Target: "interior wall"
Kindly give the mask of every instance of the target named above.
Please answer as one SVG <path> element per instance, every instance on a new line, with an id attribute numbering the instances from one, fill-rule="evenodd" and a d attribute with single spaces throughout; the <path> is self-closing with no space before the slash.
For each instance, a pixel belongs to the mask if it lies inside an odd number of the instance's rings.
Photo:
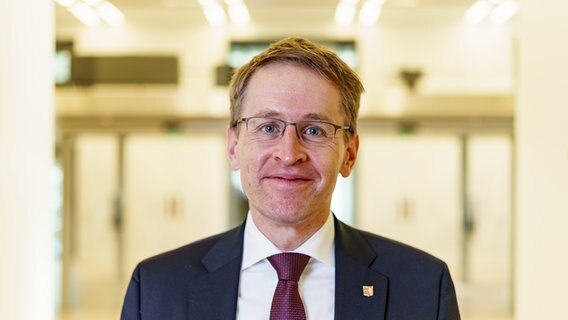
<path id="1" fill-rule="evenodd" d="M 52 4 L 45 1 L 34 0 L 30 1 L 0 1 L 0 260 L 0 319 L 53 319 L 55 262 L 57 254 L 54 249 L 56 205 L 53 144 L 54 140 L 54 97 L 52 64 L 53 60 L 54 14 Z"/>
<path id="2" fill-rule="evenodd" d="M 356 226 L 421 249 L 443 260 L 447 263 L 455 283 L 461 310 L 465 317 L 476 315 L 482 318 L 499 315 L 506 319 L 512 306 L 511 277 L 512 259 L 511 228 L 512 216 L 511 171 L 512 138 L 505 134 L 469 134 L 465 140 L 458 134 L 426 134 L 406 135 L 362 133 L 361 145 L 357 168 L 356 189 Z M 465 197 L 462 197 L 462 185 L 465 181 Z M 469 219 L 464 218 L 466 207 Z"/>
<path id="3" fill-rule="evenodd" d="M 137 263 L 156 254 L 171 250 L 191 242 L 226 230 L 229 226 L 228 181 L 228 164 L 225 152 L 224 135 L 218 134 L 159 135 L 127 135 L 124 139 L 124 172 L 120 171 L 120 156 L 121 140 L 117 134 L 80 134 L 75 141 L 75 204 L 73 212 L 77 227 L 74 231 L 73 252 L 70 263 L 74 271 L 64 276 L 70 280 L 74 306 L 89 310 L 112 310 L 118 315 L 127 282 Z M 119 200 L 119 177 L 122 173 L 124 180 L 121 204 Z M 121 226 L 117 225 L 117 205 L 122 207 Z"/>
<path id="4" fill-rule="evenodd" d="M 125 206 L 125 257 L 124 274 L 130 274 L 137 263 L 146 258 L 226 230 L 229 225 L 229 174 L 228 159 L 225 153 L 225 139 L 223 134 L 191 134 L 182 136 L 152 135 L 135 135 L 127 138 L 125 152 L 125 192 L 124 196 Z"/>
<path id="5" fill-rule="evenodd" d="M 72 271 L 64 276 L 69 280 L 72 300 L 65 303 L 89 309 L 104 308 L 118 308 L 122 295 L 123 280 L 118 269 L 120 260 L 119 237 L 118 229 L 115 223 L 116 207 L 119 189 L 118 184 L 119 165 L 118 161 L 119 147 L 119 142 L 116 136 L 111 134 L 84 134 L 76 137 L 74 142 L 75 146 L 74 167 L 75 171 L 74 182 L 74 196 L 75 202 L 72 221 L 74 221 L 73 238 L 70 244 L 73 248 L 69 263 Z"/>
<path id="6" fill-rule="evenodd" d="M 113 279 L 117 274 L 116 269 L 117 263 L 116 259 L 117 251 L 115 229 L 113 223 L 113 218 L 118 189 L 118 141 L 115 136 L 108 134 L 104 135 L 83 135 L 76 138 L 76 146 L 75 166 L 77 174 L 75 178 L 76 204 L 75 211 L 78 228 L 76 246 L 76 256 L 82 279 L 92 279 L 95 283 L 108 278 Z"/>
<path id="7" fill-rule="evenodd" d="M 360 73 L 367 90 L 364 98 L 363 115 L 380 113 L 397 114 L 404 108 L 408 91 L 398 75 L 401 69 L 417 69 L 423 73 L 411 95 L 449 96 L 454 95 L 509 95 L 513 87 L 511 63 L 512 55 L 512 36 L 510 27 L 506 26 L 499 27 L 489 25 L 471 26 L 464 23 L 460 15 L 450 17 L 440 14 L 431 14 L 430 19 L 423 17 L 412 20 L 387 24 L 380 24 L 377 28 L 361 29 L 357 34 L 361 57 Z"/>
<path id="8" fill-rule="evenodd" d="M 468 204 L 473 220 L 470 248 L 469 271 L 471 280 L 485 287 L 500 286 L 509 291 L 512 279 L 511 270 L 512 262 L 512 170 L 513 142 L 510 135 L 474 135 L 469 139 L 468 162 L 468 174 L 469 178 L 468 195 Z"/>
<path id="9" fill-rule="evenodd" d="M 446 261 L 455 279 L 461 278 L 460 251 L 461 245 L 460 160 L 459 137 L 450 135 L 424 135 L 407 137 L 390 134 L 388 135 L 362 135 L 361 145 L 357 168 L 363 174 L 357 175 L 356 198 L 356 225 L 360 228 L 406 243 L 428 252 Z"/>
<path id="10" fill-rule="evenodd" d="M 566 247 L 568 236 L 566 229 L 568 225 L 568 132 L 568 100 L 565 76 L 568 72 L 568 43 L 563 40 L 568 30 L 566 15 L 568 11 L 568 2 L 560 0 L 547 1 L 523 0 L 519 20 L 519 82 L 516 123 L 517 133 L 517 206 L 516 293 L 516 312 L 518 320 L 539 319 L 563 319 L 567 317 L 566 298 L 568 259 Z"/>

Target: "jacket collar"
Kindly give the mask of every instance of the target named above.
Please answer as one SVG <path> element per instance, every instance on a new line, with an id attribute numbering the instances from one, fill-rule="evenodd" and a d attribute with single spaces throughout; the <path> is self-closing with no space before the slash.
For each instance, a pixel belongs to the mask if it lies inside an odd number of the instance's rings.
<path id="1" fill-rule="evenodd" d="M 189 285 L 189 295 L 188 310 L 190 310 L 191 319 L 199 320 L 228 319 L 235 319 L 238 295 L 238 288 L 242 256 L 244 223 L 242 225 L 225 233 L 218 240 L 202 259 L 202 263 L 207 272 L 202 276 L 193 280 Z"/>
<path id="2" fill-rule="evenodd" d="M 345 224 L 334 217 L 335 233 L 335 253 L 336 277 L 335 284 L 335 320 L 354 319 L 384 319 L 386 314 L 386 306 L 388 287 L 388 277 L 370 268 L 373 262 L 377 259 L 377 255 L 364 238 L 361 232 Z M 244 223 L 238 227 L 225 233 L 208 252 L 202 260 L 203 265 L 208 273 L 192 281 L 189 286 L 189 307 L 191 311 L 192 319 L 234 319 L 236 313 L 243 245 Z"/>
<path id="3" fill-rule="evenodd" d="M 388 277 L 370 268 L 373 262 L 377 259 L 377 255 L 364 238 L 361 232 L 335 219 L 335 249 L 336 265 L 335 306 L 335 320 L 352 319 L 384 319 L 386 314 L 386 306 L 388 287 Z"/>

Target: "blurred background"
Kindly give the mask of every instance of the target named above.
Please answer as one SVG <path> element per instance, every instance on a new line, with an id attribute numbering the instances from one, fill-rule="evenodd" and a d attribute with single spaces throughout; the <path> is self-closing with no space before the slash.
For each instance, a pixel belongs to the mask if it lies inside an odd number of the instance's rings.
<path id="1" fill-rule="evenodd" d="M 566 226 L 568 184 L 568 116 L 563 89 L 567 47 L 560 39 L 568 33 L 568 25 L 560 15 L 568 6 L 559 1 L 548 6 L 533 0 L 78 0 L 36 1 L 35 8 L 5 0 L 0 9 L 1 33 L 0 133 L 2 242 L 2 319 L 117 319 L 130 275 L 139 260 L 235 226 L 243 220 L 249 207 L 240 188 L 238 173 L 230 170 L 226 156 L 225 131 L 228 121 L 228 82 L 233 71 L 272 42 L 286 36 L 302 36 L 332 48 L 358 72 L 366 88 L 360 112 L 361 148 L 353 176 L 339 179 L 333 202 L 334 213 L 348 224 L 407 243 L 434 254 L 448 263 L 455 282 L 463 320 L 561 319 L 568 314 L 559 307 L 563 269 L 568 263 L 563 248 L 568 241 L 561 229 Z M 34 312 L 23 312 L 37 301 Z"/>

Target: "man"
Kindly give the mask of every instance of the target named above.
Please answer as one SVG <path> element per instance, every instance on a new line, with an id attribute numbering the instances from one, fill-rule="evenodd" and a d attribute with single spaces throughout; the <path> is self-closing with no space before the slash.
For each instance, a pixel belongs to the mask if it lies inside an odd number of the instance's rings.
<path id="1" fill-rule="evenodd" d="M 330 209 L 332 195 L 338 174 L 349 176 L 357 158 L 359 139 L 357 132 L 357 115 L 363 87 L 357 75 L 331 51 L 303 39 L 290 38 L 279 41 L 238 70 L 233 77 L 230 88 L 231 110 L 230 126 L 227 131 L 229 160 L 233 170 L 240 170 L 242 186 L 249 200 L 250 211 L 245 222 L 237 228 L 146 260 L 139 264 L 134 272 L 123 306 L 122 319 L 240 319 L 382 319 L 397 320 L 460 319 L 454 288 L 448 269 L 443 262 L 425 253 L 394 241 L 351 228 L 335 218 Z M 285 277 L 283 270 L 293 271 Z"/>

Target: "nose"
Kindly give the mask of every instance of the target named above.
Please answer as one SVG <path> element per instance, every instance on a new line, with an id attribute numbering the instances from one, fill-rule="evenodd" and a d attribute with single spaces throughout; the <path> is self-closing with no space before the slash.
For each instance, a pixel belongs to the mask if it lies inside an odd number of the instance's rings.
<path id="1" fill-rule="evenodd" d="M 273 152 L 273 157 L 277 160 L 281 161 L 285 164 L 292 165 L 296 163 L 305 161 L 307 159 L 307 155 L 304 148 L 300 137 L 297 131 L 297 127 L 293 124 L 289 124 L 284 130 L 281 138 L 274 147 Z"/>

